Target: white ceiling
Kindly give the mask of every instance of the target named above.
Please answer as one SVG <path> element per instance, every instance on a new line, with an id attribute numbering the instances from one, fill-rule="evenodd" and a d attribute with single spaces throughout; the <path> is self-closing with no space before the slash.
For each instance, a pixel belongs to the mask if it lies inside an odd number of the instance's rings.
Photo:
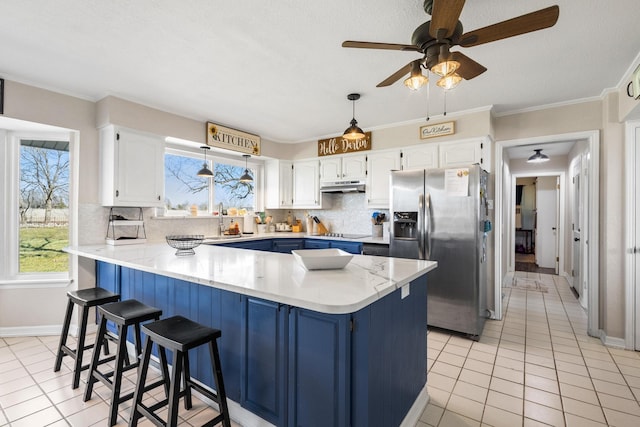
<path id="1" fill-rule="evenodd" d="M 530 145 L 522 145 L 511 147 L 505 149 L 510 159 L 527 159 L 534 154 L 534 149 L 542 149 L 542 153 L 545 154 L 551 158 L 565 156 L 569 153 L 577 141 L 573 141 L 554 142 Z"/>
<path id="2" fill-rule="evenodd" d="M 363 96 L 356 104 L 356 118 L 364 130 L 424 118 L 427 112 L 426 91 L 412 93 L 399 82 L 385 89 L 374 86 L 420 54 L 412 52 L 341 48 L 342 40 L 356 40 L 409 44 L 413 29 L 430 18 L 422 10 L 422 0 L 322 0 L 244 0 L 224 1 L 202 0 L 95 0 L 17 1 L 1 0 L 0 77 L 94 100 L 112 95 L 202 121 L 209 120 L 280 142 L 298 142 L 339 134 L 348 126 L 353 108 L 345 95 L 357 91 Z M 447 96 L 448 113 L 491 106 L 499 113 L 602 95 L 603 90 L 618 85 L 640 51 L 640 26 L 637 22 L 637 0 L 468 0 L 460 16 L 465 32 L 555 4 L 561 6 L 558 23 L 549 29 L 466 49 L 456 48 L 488 68 L 487 72 L 470 81 L 465 81 Z M 430 115 L 435 116 L 443 111 L 442 90 L 431 87 Z"/>

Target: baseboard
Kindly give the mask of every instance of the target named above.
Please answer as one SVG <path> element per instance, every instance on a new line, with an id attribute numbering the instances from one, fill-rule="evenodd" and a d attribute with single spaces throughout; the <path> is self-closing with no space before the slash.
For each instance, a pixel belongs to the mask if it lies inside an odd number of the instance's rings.
<path id="1" fill-rule="evenodd" d="M 36 336 L 43 336 L 60 335 L 62 330 L 62 325 L 40 325 L 38 326 L 30 326 L 8 327 L 0 327 L 0 337 L 12 337 L 27 336 L 31 337 Z M 77 338 L 78 332 L 78 325 L 71 324 L 69 330 L 69 335 Z M 87 334 L 89 334 L 97 332 L 97 325 L 93 324 L 89 324 L 87 327 Z"/>
<path id="2" fill-rule="evenodd" d="M 420 418 L 427 406 L 429 401 L 429 396 L 427 390 L 427 385 L 425 384 L 423 388 L 419 394 L 400 425 L 400 427 L 413 427 L 417 425 Z"/>
<path id="3" fill-rule="evenodd" d="M 60 335 L 62 330 L 62 325 L 40 325 L 38 326 L 30 326 L 8 327 L 0 327 L 0 337 L 9 337 L 30 336 L 28 337 L 37 336 L 43 336 Z"/>
<path id="4" fill-rule="evenodd" d="M 607 336 L 605 332 L 602 330 L 600 330 L 600 339 L 603 344 L 607 347 L 623 349 L 626 349 L 626 342 L 624 338 L 620 338 Z"/>

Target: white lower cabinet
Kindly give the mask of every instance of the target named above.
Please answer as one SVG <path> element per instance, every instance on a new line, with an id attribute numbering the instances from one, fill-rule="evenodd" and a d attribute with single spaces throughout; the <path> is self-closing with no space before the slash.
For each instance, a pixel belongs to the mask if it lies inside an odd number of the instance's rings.
<path id="1" fill-rule="evenodd" d="M 103 206 L 144 207 L 162 207 L 164 203 L 164 141 L 162 137 L 109 125 L 100 130 L 100 201 Z"/>
<path id="2" fill-rule="evenodd" d="M 366 196 L 366 204 L 368 208 L 379 208 L 388 209 L 390 201 L 390 174 L 392 170 L 400 170 L 401 165 L 400 158 L 400 150 L 391 150 L 387 151 L 372 152 L 367 155 L 367 173 Z"/>

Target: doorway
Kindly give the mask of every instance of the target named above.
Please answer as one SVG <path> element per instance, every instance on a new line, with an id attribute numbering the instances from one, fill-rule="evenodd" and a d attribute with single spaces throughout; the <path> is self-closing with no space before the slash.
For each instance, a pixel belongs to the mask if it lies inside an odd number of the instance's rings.
<path id="1" fill-rule="evenodd" d="M 496 319 L 502 319 L 502 285 L 507 283 L 508 272 L 513 271 L 515 260 L 510 254 L 514 253 L 515 241 L 514 236 L 515 220 L 512 207 L 515 196 L 515 183 L 513 178 L 519 173 L 523 176 L 531 176 L 536 173 L 531 168 L 527 174 L 515 167 L 509 153 L 516 149 L 523 149 L 534 145 L 538 148 L 550 149 L 559 144 L 579 144 L 582 155 L 582 165 L 581 186 L 584 190 L 583 221 L 582 237 L 580 242 L 582 251 L 582 284 L 586 290 L 584 300 L 588 318 L 587 331 L 590 336 L 599 336 L 599 295 L 598 291 L 599 261 L 599 157 L 600 143 L 598 131 L 579 132 L 496 142 L 495 158 L 496 162 L 495 175 L 496 190 L 495 217 L 495 229 L 504 231 L 495 238 L 495 304 Z M 571 245 L 562 246 L 564 241 L 568 242 L 571 228 L 568 216 L 560 220 L 557 232 L 560 236 L 559 241 L 559 274 L 569 278 L 571 253 Z M 566 189 L 571 170 L 565 159 L 551 175 L 566 174 L 560 178 L 561 196 Z M 560 200 L 560 210 L 564 209 L 566 201 Z"/>
<path id="2" fill-rule="evenodd" d="M 514 271 L 550 274 L 557 275 L 559 266 L 560 230 L 561 217 L 560 206 L 560 175 L 546 175 L 542 176 L 514 176 L 515 197 L 514 226 Z"/>

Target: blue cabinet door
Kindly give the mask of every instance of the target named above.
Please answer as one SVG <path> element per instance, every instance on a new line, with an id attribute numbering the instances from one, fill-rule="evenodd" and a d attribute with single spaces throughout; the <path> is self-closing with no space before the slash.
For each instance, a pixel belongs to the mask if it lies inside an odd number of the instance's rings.
<path id="1" fill-rule="evenodd" d="M 287 253 L 291 253 L 292 250 L 298 250 L 304 248 L 304 239 L 274 239 L 273 242 L 272 251 L 274 252 Z"/>
<path id="2" fill-rule="evenodd" d="M 286 343 L 287 339 L 286 332 L 287 320 L 286 307 L 274 302 L 243 296 L 242 301 L 242 334 L 241 353 L 242 357 L 241 376 L 241 405 L 273 424 L 279 426 L 286 425 Z"/>
<path id="3" fill-rule="evenodd" d="M 343 250 L 346 252 L 354 254 L 362 254 L 362 243 L 360 242 L 335 241 L 331 241 L 331 248 L 335 248 Z"/>
<path id="4" fill-rule="evenodd" d="M 291 308 L 289 319 L 289 343 L 288 366 L 289 377 L 288 426 L 350 426 L 351 403 L 351 354 L 350 315 L 330 315 L 298 308 Z"/>
<path id="5" fill-rule="evenodd" d="M 222 244 L 219 246 L 231 247 L 236 248 L 257 250 L 266 251 L 272 251 L 272 239 L 263 239 L 261 240 L 250 241 L 238 242 L 231 242 Z"/>
<path id="6" fill-rule="evenodd" d="M 330 244 L 331 242 L 327 240 L 313 239 L 305 239 L 304 244 L 304 248 L 307 249 L 319 249 L 330 248 Z"/>

